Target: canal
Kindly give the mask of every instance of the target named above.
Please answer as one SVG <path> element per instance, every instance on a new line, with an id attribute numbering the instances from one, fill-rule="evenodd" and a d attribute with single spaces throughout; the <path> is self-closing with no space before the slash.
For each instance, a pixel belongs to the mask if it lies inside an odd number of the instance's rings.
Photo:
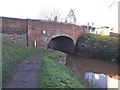
<path id="1" fill-rule="evenodd" d="M 98 59 L 92 59 L 84 58 L 82 57 L 69 54 L 67 57 L 66 64 L 66 66 L 77 74 L 78 76 L 83 77 L 84 77 L 86 72 L 91 72 L 99 74 L 104 74 L 113 75 L 117 75 L 118 73 L 118 65 L 102 60 Z"/>

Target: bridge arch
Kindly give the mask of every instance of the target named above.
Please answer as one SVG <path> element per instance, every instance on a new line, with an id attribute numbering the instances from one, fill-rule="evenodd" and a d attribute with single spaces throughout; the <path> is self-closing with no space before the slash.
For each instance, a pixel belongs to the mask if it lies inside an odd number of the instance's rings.
<path id="1" fill-rule="evenodd" d="M 56 33 L 58 34 L 50 35 L 46 40 L 46 48 L 48 43 L 49 45 L 49 43 L 52 39 L 57 37 L 64 36 L 69 38 L 73 40 L 75 46 L 76 42 L 76 40 L 74 39 L 75 38 L 65 33 L 59 34 L 61 33 Z"/>
<path id="2" fill-rule="evenodd" d="M 47 49 L 52 49 L 65 52 L 68 53 L 73 53 L 74 52 L 74 48 L 75 42 L 72 38 L 66 35 L 62 36 L 64 35 L 60 36 L 55 36 L 51 38 L 47 44 Z"/>

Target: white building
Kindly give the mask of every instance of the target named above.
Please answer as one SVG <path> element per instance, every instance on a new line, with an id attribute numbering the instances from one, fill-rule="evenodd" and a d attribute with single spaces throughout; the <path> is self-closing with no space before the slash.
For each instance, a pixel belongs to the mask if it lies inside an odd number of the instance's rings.
<path id="1" fill-rule="evenodd" d="M 95 34 L 106 35 L 110 35 L 110 32 L 114 32 L 114 30 L 113 29 L 106 26 L 102 27 L 100 27 L 95 29 Z"/>

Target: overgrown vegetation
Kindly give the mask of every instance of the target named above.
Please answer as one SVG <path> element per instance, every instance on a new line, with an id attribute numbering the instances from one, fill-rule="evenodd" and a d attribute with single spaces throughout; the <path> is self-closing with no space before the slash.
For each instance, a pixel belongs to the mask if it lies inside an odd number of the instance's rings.
<path id="1" fill-rule="evenodd" d="M 3 55 L 1 56 L 3 56 L 2 61 L 2 83 L 3 87 L 6 87 L 9 82 L 12 78 L 14 73 L 15 73 L 17 66 L 21 60 L 23 60 L 25 58 L 30 56 L 31 55 L 36 54 L 42 52 L 42 50 L 40 49 L 31 47 L 23 46 L 16 44 L 5 42 L 3 42 L 3 48 L 2 46 L 3 51 Z"/>
<path id="2" fill-rule="evenodd" d="M 118 59 L 119 54 L 118 51 L 120 50 L 118 50 L 120 46 L 119 46 L 118 42 L 119 44 L 118 40 L 119 42 L 119 37 L 108 36 L 104 36 L 92 34 L 88 34 L 81 36 L 78 40 L 78 42 L 76 46 L 76 54 L 81 55 L 79 56 L 87 57 L 96 58 L 103 59 L 109 61 L 111 61 L 115 63 L 118 63 L 119 57 Z"/>
<path id="3" fill-rule="evenodd" d="M 88 87 L 83 85 L 86 85 L 82 83 L 84 83 L 83 80 L 74 75 L 74 73 L 72 72 L 66 67 L 62 64 L 60 64 L 52 60 L 51 57 L 57 57 L 59 55 L 63 55 L 65 54 L 57 51 L 52 51 L 45 53 L 45 54 L 43 58 L 43 63 L 42 65 L 40 77 L 41 85 L 42 88 L 83 88 Z"/>

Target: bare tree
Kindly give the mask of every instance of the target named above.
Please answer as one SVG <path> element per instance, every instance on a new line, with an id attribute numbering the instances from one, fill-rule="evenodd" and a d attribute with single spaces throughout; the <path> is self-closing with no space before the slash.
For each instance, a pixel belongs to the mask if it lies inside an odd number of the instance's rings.
<path id="1" fill-rule="evenodd" d="M 67 21 L 69 18 L 69 23 L 75 24 L 76 22 L 76 17 L 74 12 L 73 9 L 71 9 L 68 14 L 66 18 Z"/>
<path id="2" fill-rule="evenodd" d="M 44 7 L 44 9 L 40 11 L 39 17 L 46 20 L 53 21 L 60 21 L 61 19 L 61 14 L 59 10 L 54 8 L 50 9 L 45 9 Z"/>

